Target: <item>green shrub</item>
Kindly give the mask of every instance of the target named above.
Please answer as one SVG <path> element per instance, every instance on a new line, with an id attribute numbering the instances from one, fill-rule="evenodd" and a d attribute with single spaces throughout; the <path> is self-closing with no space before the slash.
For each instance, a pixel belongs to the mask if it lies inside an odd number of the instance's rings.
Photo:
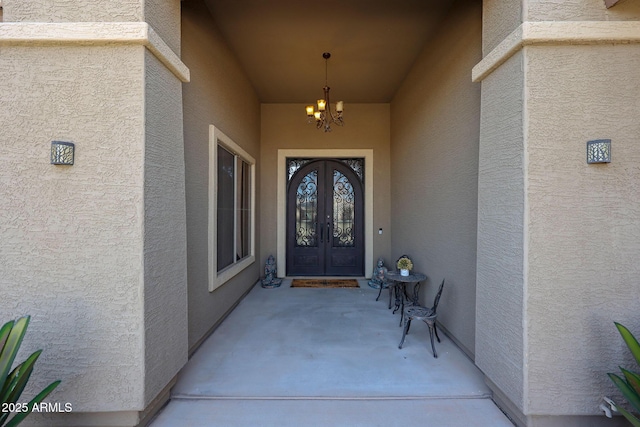
<path id="1" fill-rule="evenodd" d="M 11 427 L 16 426 L 30 414 L 34 405 L 39 403 L 47 396 L 60 384 L 59 380 L 52 383 L 30 400 L 26 406 L 19 399 L 30 377 L 36 361 L 43 350 L 38 350 L 32 354 L 23 362 L 10 371 L 23 339 L 31 316 L 26 316 L 6 323 L 0 329 L 0 381 L 2 381 L 2 387 L 0 391 L 0 403 L 2 407 L 0 414 L 0 426 Z M 9 421 L 8 418 L 11 413 L 7 408 L 16 409 L 15 414 Z"/>
<path id="2" fill-rule="evenodd" d="M 623 377 L 610 373 L 608 375 L 622 393 L 636 413 L 640 413 L 640 374 L 620 367 Z M 624 326 L 616 322 L 615 324 L 617 328 L 635 359 L 637 364 L 640 366 L 640 345 L 632 333 Z M 617 410 L 629 420 L 634 427 L 640 427 L 640 420 L 637 416 L 616 404 Z"/>

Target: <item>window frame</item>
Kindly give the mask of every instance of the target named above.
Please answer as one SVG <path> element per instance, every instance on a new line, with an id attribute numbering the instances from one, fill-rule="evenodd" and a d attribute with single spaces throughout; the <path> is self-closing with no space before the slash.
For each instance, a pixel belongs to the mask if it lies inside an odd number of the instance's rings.
<path id="1" fill-rule="evenodd" d="M 208 285 L 210 293 L 215 290 L 255 262 L 255 245 L 256 215 L 255 209 L 256 193 L 256 160 L 230 138 L 212 124 L 209 129 L 209 188 L 208 243 L 208 265 L 209 275 Z M 218 145 L 234 155 L 234 177 L 237 177 L 239 163 L 243 161 L 249 165 L 250 183 L 249 248 L 248 255 L 239 260 L 235 260 L 232 264 L 220 271 L 217 271 L 217 217 L 218 199 L 217 195 L 218 179 Z M 237 212 L 238 192 L 237 179 L 234 179 L 234 212 Z M 238 216 L 234 214 L 234 253 L 237 253 L 236 247 L 237 243 L 237 221 Z"/>

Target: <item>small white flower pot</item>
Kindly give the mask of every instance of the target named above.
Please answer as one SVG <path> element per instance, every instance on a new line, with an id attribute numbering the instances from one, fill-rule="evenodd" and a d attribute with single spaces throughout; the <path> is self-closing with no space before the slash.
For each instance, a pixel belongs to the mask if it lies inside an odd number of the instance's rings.
<path id="1" fill-rule="evenodd" d="M 401 269 L 400 272 L 401 276 L 409 276 L 409 270 L 407 269 Z"/>

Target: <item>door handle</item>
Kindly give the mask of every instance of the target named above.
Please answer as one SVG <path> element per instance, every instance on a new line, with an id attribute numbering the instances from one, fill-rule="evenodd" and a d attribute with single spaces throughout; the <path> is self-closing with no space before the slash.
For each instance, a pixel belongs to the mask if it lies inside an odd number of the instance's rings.
<path id="1" fill-rule="evenodd" d="M 331 241 L 330 240 L 330 224 L 331 223 L 327 222 L 327 242 Z"/>
<path id="2" fill-rule="evenodd" d="M 320 226 L 320 243 L 323 243 L 323 236 L 324 232 L 323 225 L 322 223 Z"/>

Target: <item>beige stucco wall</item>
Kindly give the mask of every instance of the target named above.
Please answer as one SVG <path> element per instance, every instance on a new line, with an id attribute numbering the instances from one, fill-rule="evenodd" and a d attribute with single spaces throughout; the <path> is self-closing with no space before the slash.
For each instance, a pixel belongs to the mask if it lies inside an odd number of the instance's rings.
<path id="1" fill-rule="evenodd" d="M 182 83 L 149 51 L 145 49 L 145 111 L 144 194 L 144 374 L 145 385 L 144 408 L 154 399 L 186 363 L 188 354 L 187 331 L 187 302 L 185 184 L 185 167 L 182 122 Z"/>
<path id="2" fill-rule="evenodd" d="M 167 45 L 179 56 L 181 52 L 181 6 L 182 0 L 143 0 L 144 12 L 143 19 L 156 31 Z M 103 5 L 104 1 L 97 4 Z"/>
<path id="3" fill-rule="evenodd" d="M 389 140 L 389 104 L 349 104 L 345 101 L 345 123 L 343 127 L 333 126 L 332 132 L 325 133 L 307 122 L 303 104 L 262 104 L 261 149 L 260 197 L 262 209 L 260 217 L 261 230 L 260 261 L 263 266 L 270 253 L 277 257 L 277 182 L 278 149 L 318 150 L 345 149 L 373 149 L 373 232 L 372 267 L 380 256 L 390 260 L 390 209 Z M 285 263 L 285 259 L 277 259 L 278 264 Z M 365 271 L 365 275 L 371 275 L 372 271 Z M 382 227 L 383 235 L 377 234 Z"/>
<path id="4" fill-rule="evenodd" d="M 47 0 L 3 0 L 3 5 L 5 22 L 121 22 L 144 21 L 144 0 L 115 0 L 106 2 L 101 0 L 91 0 L 64 2 L 58 2 Z M 157 0 L 161 1 L 180 1 L 178 0 Z"/>
<path id="5" fill-rule="evenodd" d="M 23 353 L 44 347 L 27 395 L 56 378 L 63 381 L 48 400 L 72 404 L 73 414 L 34 414 L 28 418 L 28 425 L 136 425 L 141 413 L 168 386 L 187 359 L 186 249 L 181 84 L 189 74 L 168 43 L 179 48 L 179 20 L 157 21 L 159 32 L 147 26 L 133 2 L 90 4 L 4 1 L 5 21 L 15 21 L 0 27 L 2 104 L 11 107 L 2 109 L 2 143 L 5 165 L 0 174 L 3 186 L 2 225 L 1 273 L 3 294 L 2 321 L 24 314 L 32 314 L 32 322 Z M 74 166 L 49 165 L 50 140 L 73 141 L 77 146 Z M 152 4 L 147 12 L 160 12 L 179 1 Z M 115 4 L 124 15 L 103 16 L 103 12 Z M 94 24 L 98 21 L 136 21 L 129 24 Z M 38 22 L 66 22 L 60 25 L 43 25 Z M 172 34 L 167 44 L 161 37 Z"/>
<path id="6" fill-rule="evenodd" d="M 477 182 L 478 160 L 480 86 L 470 81 L 469 71 L 481 57 L 481 3 L 477 1 L 458 1 L 452 8 L 433 39 L 428 42 L 393 100 L 391 107 L 391 158 L 392 252 L 395 258 L 404 253 L 411 255 L 416 269 L 427 274 L 428 278 L 422 294 L 422 302 L 430 306 L 441 279 L 447 279 L 439 311 L 439 320 L 472 357 L 475 350 Z"/>
<path id="7" fill-rule="evenodd" d="M 138 410 L 144 407 L 144 380 L 142 356 L 144 352 L 143 275 L 144 191 L 144 47 L 28 47 L 3 46 L 0 55 L 0 102 L 9 108 L 0 109 L 1 136 L 0 175 L 3 202 L 0 206 L 0 221 L 2 232 L 0 256 L 0 285 L 3 302 L 0 311 L 2 321 L 24 314 L 32 314 L 32 321 L 25 343 L 25 350 L 44 349 L 33 377 L 34 387 L 59 378 L 63 382 L 51 396 L 51 400 L 70 402 L 76 412 Z M 50 140 L 73 141 L 76 145 L 75 165 L 55 166 L 49 163 Z"/>
<path id="8" fill-rule="evenodd" d="M 523 224 L 525 207 L 523 158 L 524 154 L 523 131 L 523 120 L 524 108 L 523 57 L 521 53 L 515 55 L 482 82 L 482 114 L 479 155 L 478 190 L 478 224 L 476 328 L 476 363 L 512 402 L 522 408 L 524 400 L 524 332 L 523 328 L 524 232 Z"/>
<path id="9" fill-rule="evenodd" d="M 176 54 L 180 55 L 180 0 L 92 0 L 59 2 L 48 0 L 3 0 L 2 4 L 5 22 L 132 22 L 148 22 Z"/>
<path id="10" fill-rule="evenodd" d="M 636 1 L 623 1 L 616 4 L 614 8 L 606 9 L 603 0 L 483 0 L 483 54 L 487 54 L 501 42 L 523 22 L 532 21 L 632 21 L 640 20 L 640 3 Z"/>
<path id="11" fill-rule="evenodd" d="M 637 137 L 640 87 L 636 77 L 639 62 L 638 27 L 632 22 L 617 26 L 615 21 L 638 21 L 640 8 L 637 2 L 623 2 L 608 10 L 601 1 L 530 1 L 524 3 L 524 19 L 530 21 L 593 21 L 585 23 L 523 24 L 523 33 L 513 33 L 504 47 L 487 56 L 479 70 L 491 70 L 491 61 L 497 67 L 482 76 L 482 122 L 479 189 L 477 350 L 476 361 L 496 390 L 498 398 L 522 425 L 549 426 L 616 425 L 622 422 L 606 420 L 598 409 L 603 395 L 622 400 L 605 373 L 616 371 L 619 364 L 631 366 L 629 356 L 613 324 L 614 319 L 640 331 L 634 295 L 638 273 L 640 210 L 637 199 L 639 180 Z M 586 164 L 586 141 L 603 138 L 612 138 L 612 163 L 603 165 Z M 503 12 L 485 1 L 485 26 Z M 499 301 L 499 314 L 487 304 Z"/>
<path id="12" fill-rule="evenodd" d="M 612 321 L 619 321 L 640 334 L 640 320 L 637 315 L 640 239 L 640 150 L 638 145 L 640 106 L 640 81 L 637 77 L 614 81 L 611 76 L 639 76 L 640 45 L 618 45 L 614 46 L 564 46 L 527 48 L 526 90 L 528 115 L 526 128 L 528 207 L 527 301 L 525 323 L 528 339 L 529 412 L 533 414 L 597 414 L 600 396 L 613 393 L 614 388 L 605 373 L 614 371 L 628 358 Z M 601 138 L 612 139 L 612 160 L 611 164 L 591 165 L 586 164 L 586 141 Z M 584 372 L 588 375 L 574 376 L 574 372 Z M 549 64 L 553 64 L 553 73 L 548 72 Z"/>
<path id="13" fill-rule="evenodd" d="M 256 263 L 213 292 L 208 292 L 208 235 L 209 125 L 213 124 L 256 159 L 260 158 L 260 107 L 257 96 L 232 52 L 224 42 L 206 8 L 200 1 L 182 2 L 182 59 L 191 70 L 191 82 L 183 86 L 187 216 L 188 255 L 189 347 L 193 348 L 238 300 L 257 280 L 264 264 Z M 256 256 L 258 252 L 260 238 L 260 204 L 258 199 L 256 210 Z M 263 165 L 258 159 L 257 174 Z"/>
<path id="14" fill-rule="evenodd" d="M 482 0 L 483 7 L 482 24 L 482 36 L 483 54 L 485 55 L 493 49 L 521 24 L 522 20 L 523 6 L 523 0 Z"/>
<path id="15" fill-rule="evenodd" d="M 620 1 L 614 8 L 607 9 L 604 4 L 604 0 L 525 0 L 523 10 L 523 21 L 598 21 L 635 20 L 640 19 L 640 3 L 636 1 Z"/>

